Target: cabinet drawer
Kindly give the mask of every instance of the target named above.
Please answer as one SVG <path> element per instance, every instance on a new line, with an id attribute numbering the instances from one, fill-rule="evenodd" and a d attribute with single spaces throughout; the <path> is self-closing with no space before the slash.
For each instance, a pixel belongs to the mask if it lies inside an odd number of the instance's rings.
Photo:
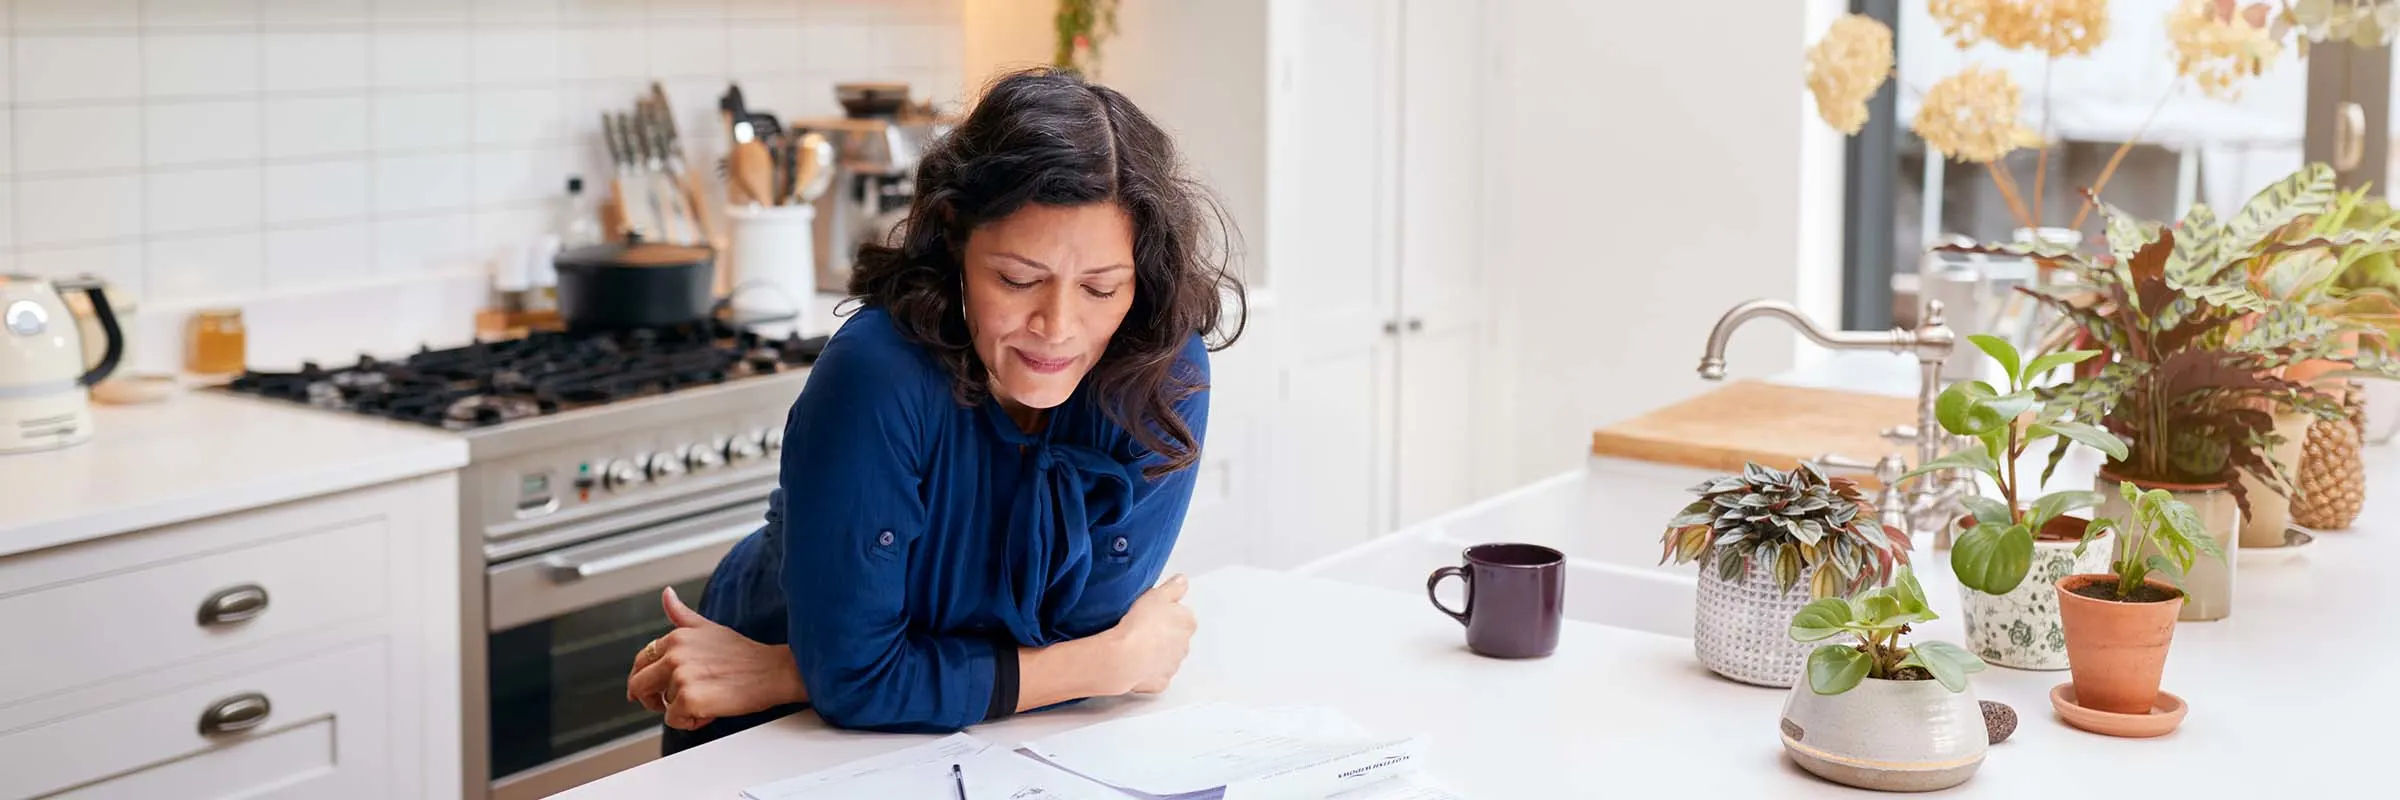
<path id="1" fill-rule="evenodd" d="M 382 796 L 388 777 L 386 648 L 380 640 L 249 673 L 214 680 L 35 727 L 0 734 L 0 792 L 0 798 L 275 798 L 364 798 Z M 230 731 L 203 733 L 203 722 L 213 709 L 230 709 L 238 697 L 263 702 L 264 716 L 233 715 Z"/>
<path id="2" fill-rule="evenodd" d="M 0 707 L 48 693 L 169 667 L 292 632 L 383 613 L 388 602 L 387 519 L 371 518 L 178 560 L 92 576 L 23 593 L 0 595 L 0 613 L 16 642 L 44 642 L 42 658 L 0 658 Z"/>

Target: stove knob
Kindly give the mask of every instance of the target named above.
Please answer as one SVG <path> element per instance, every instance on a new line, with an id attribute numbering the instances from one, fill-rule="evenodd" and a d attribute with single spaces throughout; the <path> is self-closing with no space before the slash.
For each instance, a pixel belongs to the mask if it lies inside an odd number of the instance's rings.
<path id="1" fill-rule="evenodd" d="M 610 461 L 602 473 L 604 487 L 610 491 L 619 491 L 644 482 L 647 476 L 635 463 L 624 460 Z"/>
<path id="2" fill-rule="evenodd" d="M 707 444 L 697 444 L 690 446 L 686 452 L 685 459 L 690 470 L 696 472 L 715 468 L 724 465 L 727 445 L 723 439 Z"/>
<path id="3" fill-rule="evenodd" d="M 647 460 L 647 470 L 650 480 L 654 482 L 663 482 L 672 480 L 683 475 L 686 471 L 683 457 L 677 452 L 671 451 L 650 455 Z"/>
<path id="4" fill-rule="evenodd" d="M 766 431 L 762 441 L 766 452 L 779 452 L 783 444 L 784 429 L 779 427 L 769 427 Z"/>
<path id="5" fill-rule="evenodd" d="M 729 461 L 741 462 L 760 457 L 765 451 L 764 441 L 765 435 L 764 430 L 755 430 L 743 435 L 733 437 L 725 447 L 725 454 Z"/>

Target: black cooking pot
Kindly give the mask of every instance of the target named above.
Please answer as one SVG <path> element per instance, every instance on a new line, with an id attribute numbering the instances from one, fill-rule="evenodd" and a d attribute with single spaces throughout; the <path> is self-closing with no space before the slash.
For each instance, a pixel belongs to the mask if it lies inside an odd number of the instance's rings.
<path id="1" fill-rule="evenodd" d="M 710 316 L 715 308 L 713 251 L 707 248 L 646 243 L 630 238 L 627 242 L 591 245 L 562 252 L 555 259 L 559 311 L 563 324 L 579 329 L 662 327 L 698 322 Z"/>

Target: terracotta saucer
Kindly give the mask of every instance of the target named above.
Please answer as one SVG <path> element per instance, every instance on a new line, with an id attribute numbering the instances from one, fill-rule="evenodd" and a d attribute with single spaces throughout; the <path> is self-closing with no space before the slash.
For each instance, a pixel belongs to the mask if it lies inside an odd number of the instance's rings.
<path id="1" fill-rule="evenodd" d="M 2161 690 L 2149 714 L 2124 714 L 2087 708 L 2077 705 L 2072 680 L 2052 688 L 2050 698 L 2055 711 L 2070 725 L 2091 732 L 2127 738 L 2142 738 L 2159 736 L 2173 731 L 2185 717 L 2188 707 L 2180 696 Z"/>

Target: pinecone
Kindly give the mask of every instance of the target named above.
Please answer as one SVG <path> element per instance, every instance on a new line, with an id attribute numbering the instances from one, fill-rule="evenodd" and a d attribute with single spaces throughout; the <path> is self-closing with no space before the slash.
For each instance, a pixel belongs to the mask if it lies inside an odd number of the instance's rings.
<path id="1" fill-rule="evenodd" d="M 2291 507 L 2292 519 L 2299 525 L 2322 530 L 2337 530 L 2349 527 L 2361 512 L 2364 498 L 2364 469 L 2361 454 L 2363 423 L 2363 393 L 2354 387 L 2345 394 L 2345 403 L 2351 414 L 2347 420 L 2314 422 L 2309 428 L 2304 441 L 2303 455 L 2296 477 L 2296 492 Z"/>

